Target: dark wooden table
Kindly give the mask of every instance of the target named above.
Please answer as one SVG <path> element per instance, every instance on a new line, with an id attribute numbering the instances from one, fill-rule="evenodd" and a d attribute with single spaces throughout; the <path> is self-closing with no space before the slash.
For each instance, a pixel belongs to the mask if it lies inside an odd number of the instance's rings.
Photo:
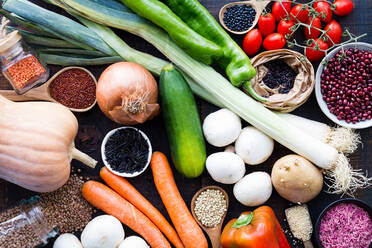
<path id="1" fill-rule="evenodd" d="M 79 149 L 87 153 L 99 161 L 98 165 L 95 170 L 84 167 L 77 161 L 72 161 L 72 167 L 82 169 L 81 175 L 99 180 L 98 173 L 103 164 L 101 159 L 100 150 L 101 141 L 106 133 L 119 126 L 104 116 L 97 106 L 87 113 L 76 114 L 80 127 L 76 140 L 76 144 Z M 175 171 L 176 181 L 183 197 L 188 205 L 195 192 L 203 186 L 212 185 L 218 185 L 224 188 L 230 196 L 231 203 L 226 220 L 237 217 L 242 211 L 253 210 L 242 205 L 235 200 L 232 193 L 232 186 L 216 184 L 206 172 L 198 179 L 186 179 Z M 372 23 L 370 19 L 372 8 L 372 0 L 353 0 L 355 6 L 354 10 L 349 16 L 340 18 L 336 16 L 336 20 L 340 22 L 343 28 L 348 28 L 354 34 L 369 33 L 362 41 L 372 43 Z M 354 168 L 359 168 L 372 174 L 372 128 L 357 131 L 362 135 L 363 145 L 349 157 Z M 160 116 L 137 127 L 146 133 L 152 142 L 153 150 L 162 152 L 169 155 L 169 149 L 168 142 L 162 119 Z M 150 169 L 143 174 L 136 178 L 129 181 L 167 217 L 166 211 L 154 186 Z M 6 208 L 22 199 L 27 198 L 35 194 L 13 184 L 0 180 L 0 210 Z M 293 113 L 315 120 L 324 122 L 333 125 L 320 110 L 313 94 L 308 101 Z M 308 204 L 313 224 L 324 207 L 342 196 L 336 195 L 331 195 L 323 192 Z M 277 159 L 292 152 L 276 142 L 273 155 L 262 164 L 254 167 L 247 166 L 247 173 L 255 171 L 265 171 L 270 173 L 272 166 Z M 274 191 L 270 199 L 265 203 L 273 208 L 284 228 L 289 229 L 284 219 L 284 209 L 292 205 Z M 122 38 L 132 46 L 143 51 L 162 57 L 162 55 L 141 39 L 132 35 L 118 31 Z M 221 6 L 232 1 L 225 0 L 200 0 L 216 18 Z M 197 98 L 200 116 L 202 120 L 210 113 L 218 109 L 217 108 Z M 372 188 L 357 191 L 355 197 L 363 200 L 372 206 Z M 89 68 L 98 79 L 105 66 Z M 9 85 L 4 78 L 0 78 L 0 89 L 8 89 Z M 208 154 L 222 150 L 207 145 Z M 61 67 L 50 66 L 51 72 L 55 73 Z M 242 36 L 234 36 L 239 45 L 242 41 Z M 127 235 L 134 234 L 129 228 L 125 227 Z M 291 247 L 303 247 L 297 244 Z M 314 65 L 315 70 L 318 65 Z"/>

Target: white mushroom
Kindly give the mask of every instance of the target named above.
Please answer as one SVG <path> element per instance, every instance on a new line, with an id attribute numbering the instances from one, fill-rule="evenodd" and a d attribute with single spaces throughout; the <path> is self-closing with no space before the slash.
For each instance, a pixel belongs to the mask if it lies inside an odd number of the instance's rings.
<path id="1" fill-rule="evenodd" d="M 236 154 L 242 158 L 246 164 L 252 165 L 256 165 L 262 163 L 268 159 L 272 153 L 274 148 L 274 143 L 273 139 L 263 133 L 255 128 L 250 126 L 243 129 L 235 143 L 235 150 Z"/>
<path id="2" fill-rule="evenodd" d="M 206 166 L 207 170 L 211 176 L 214 180 L 220 183 L 229 184 L 233 184 L 240 180 L 244 175 L 246 171 L 244 161 L 237 155 L 233 153 L 229 152 L 220 152 L 209 155 L 206 161 Z"/>
<path id="3" fill-rule="evenodd" d="M 119 248 L 150 248 L 145 241 L 141 238 L 137 236 L 130 236 L 123 240 L 118 247 Z"/>
<path id="4" fill-rule="evenodd" d="M 214 146 L 219 147 L 223 147 L 228 145 L 234 142 L 238 137 L 240 133 L 241 129 L 241 121 L 239 117 L 234 113 L 227 109 L 221 109 L 217 111 L 208 115 L 205 119 L 203 125 L 203 129 L 204 135 L 208 143 Z"/>
<path id="5" fill-rule="evenodd" d="M 238 182 L 234 185 L 233 191 L 235 198 L 243 205 L 251 207 L 258 206 L 266 202 L 270 197 L 272 193 L 272 188 L 271 179 L 269 174 L 265 172 L 254 172 L 249 174 L 244 177 Z"/>
<path id="6" fill-rule="evenodd" d="M 53 248 L 83 248 L 83 247 L 80 241 L 75 235 L 68 233 L 64 233 L 57 238 L 53 245 Z"/>
<path id="7" fill-rule="evenodd" d="M 81 235 L 81 241 L 84 248 L 116 248 L 123 240 L 125 236 L 124 230 L 122 225 L 118 219 L 112 216 L 108 215 L 103 215 L 96 217 L 90 221 L 84 229 Z"/>

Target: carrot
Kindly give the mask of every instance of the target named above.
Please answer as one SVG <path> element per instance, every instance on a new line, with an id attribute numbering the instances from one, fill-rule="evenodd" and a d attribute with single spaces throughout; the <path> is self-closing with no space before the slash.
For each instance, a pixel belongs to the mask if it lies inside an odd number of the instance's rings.
<path id="1" fill-rule="evenodd" d="M 124 199 L 118 194 L 108 187 L 101 183 L 94 181 L 87 181 L 82 188 L 82 194 L 84 198 L 94 206 L 119 219 L 123 223 L 139 234 L 148 242 L 151 247 L 162 248 L 171 248 L 170 244 L 159 230 L 146 216 L 130 203 Z"/>
<path id="2" fill-rule="evenodd" d="M 156 187 L 172 221 L 183 243 L 186 248 L 208 248 L 208 243 L 201 229 L 194 219 L 181 196 L 175 182 L 171 168 L 165 155 L 159 152 L 154 152 L 151 161 L 151 166 Z"/>
<path id="3" fill-rule="evenodd" d="M 125 179 L 112 173 L 105 167 L 103 167 L 100 172 L 100 176 L 106 183 L 110 187 L 125 199 L 131 203 L 150 219 L 164 234 L 173 245 L 177 248 L 184 248 L 183 244 L 175 230 L 158 210 L 139 192 Z"/>

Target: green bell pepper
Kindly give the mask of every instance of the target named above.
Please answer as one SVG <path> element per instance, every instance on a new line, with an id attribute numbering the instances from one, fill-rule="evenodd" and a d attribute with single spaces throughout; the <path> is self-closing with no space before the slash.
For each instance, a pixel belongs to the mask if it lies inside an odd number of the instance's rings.
<path id="1" fill-rule="evenodd" d="M 166 30 L 175 43 L 180 46 L 183 50 L 195 59 L 209 65 L 217 58 L 223 56 L 222 48 L 218 45 L 199 34 L 188 26 L 164 4 L 157 0 L 122 0 L 120 1 L 139 15 L 147 19 Z"/>

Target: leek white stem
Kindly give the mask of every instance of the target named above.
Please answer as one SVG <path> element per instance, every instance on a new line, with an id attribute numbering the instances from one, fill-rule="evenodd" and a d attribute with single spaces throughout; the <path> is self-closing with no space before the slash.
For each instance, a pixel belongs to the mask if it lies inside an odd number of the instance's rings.
<path id="1" fill-rule="evenodd" d="M 347 154 L 353 153 L 358 147 L 361 142 L 361 136 L 353 130 L 348 128 L 340 127 L 333 128 L 323 123 L 311 120 L 291 114 L 283 113 L 277 113 L 280 117 L 285 119 L 292 124 L 306 132 L 311 133 L 312 136 L 322 142 L 330 145 L 337 149 L 340 152 Z"/>
<path id="2" fill-rule="evenodd" d="M 278 113 L 274 112 L 298 128 L 308 133 L 311 133 L 312 136 L 323 143 L 328 144 L 332 146 L 340 152 L 347 154 L 353 153 L 358 147 L 361 143 L 361 139 L 360 135 L 353 130 L 348 128 L 340 127 L 333 128 L 323 123 L 311 120 L 291 114 L 285 113 Z M 223 104 L 201 87 L 191 80 L 188 83 L 193 92 L 200 97 L 208 102 L 222 108 L 224 108 Z"/>

